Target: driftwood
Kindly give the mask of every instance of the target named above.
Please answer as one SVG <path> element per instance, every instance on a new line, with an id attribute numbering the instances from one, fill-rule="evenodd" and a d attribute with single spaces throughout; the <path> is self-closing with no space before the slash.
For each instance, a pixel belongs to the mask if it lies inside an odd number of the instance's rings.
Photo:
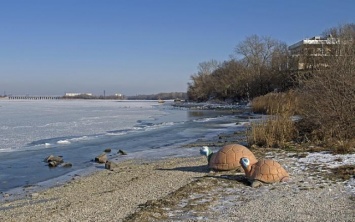
<path id="1" fill-rule="evenodd" d="M 128 154 L 124 151 L 120 149 L 118 152 L 118 153 L 122 155 L 126 155 Z"/>
<path id="2" fill-rule="evenodd" d="M 105 163 L 107 161 L 107 157 L 106 153 L 103 153 L 99 155 L 100 156 L 95 157 L 95 162 L 101 163 Z"/>

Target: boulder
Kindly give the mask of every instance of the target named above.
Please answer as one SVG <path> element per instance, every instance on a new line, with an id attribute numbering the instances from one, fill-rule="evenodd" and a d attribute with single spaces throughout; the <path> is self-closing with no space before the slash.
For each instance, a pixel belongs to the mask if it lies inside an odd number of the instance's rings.
<path id="1" fill-rule="evenodd" d="M 95 162 L 100 163 L 105 163 L 107 161 L 107 157 L 106 153 L 103 153 L 101 154 L 96 157 L 95 158 Z"/>
<path id="2" fill-rule="evenodd" d="M 104 152 L 109 153 L 111 152 L 111 148 L 106 148 L 104 151 Z"/>
<path id="3" fill-rule="evenodd" d="M 53 160 L 53 161 L 48 162 L 48 166 L 51 167 L 55 167 L 59 165 L 59 162 Z"/>
<path id="4" fill-rule="evenodd" d="M 72 163 L 68 162 L 63 163 L 61 166 L 67 168 L 72 167 Z"/>
<path id="5" fill-rule="evenodd" d="M 50 158 L 51 159 L 55 157 L 52 155 L 50 155 L 43 160 L 45 162 L 49 162 Z"/>
<path id="6" fill-rule="evenodd" d="M 44 162 L 50 163 L 48 162 L 55 161 L 61 163 L 63 162 L 63 160 L 62 156 L 57 156 L 51 155 L 47 157 L 44 159 Z"/>
<path id="7" fill-rule="evenodd" d="M 44 162 L 47 162 L 49 167 L 55 167 L 59 165 L 61 163 L 63 163 L 63 159 L 62 156 L 57 156 L 51 155 L 47 157 L 44 160 Z"/>
<path id="8" fill-rule="evenodd" d="M 118 152 L 118 154 L 125 155 L 126 155 L 128 154 L 124 151 L 120 149 Z"/>
<path id="9" fill-rule="evenodd" d="M 116 163 L 110 161 L 106 161 L 105 165 L 105 169 L 107 169 L 113 171 L 117 165 Z"/>

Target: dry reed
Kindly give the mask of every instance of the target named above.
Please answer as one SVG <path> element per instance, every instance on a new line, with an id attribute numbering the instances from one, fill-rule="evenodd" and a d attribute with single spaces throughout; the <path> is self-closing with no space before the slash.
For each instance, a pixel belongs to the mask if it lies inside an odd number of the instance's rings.
<path id="1" fill-rule="evenodd" d="M 293 119 L 292 121 L 292 116 L 297 113 L 297 107 L 298 101 L 297 97 L 293 91 L 290 91 L 286 93 L 270 93 L 260 97 L 255 98 L 252 102 L 252 108 L 254 112 L 263 113 L 269 115 L 266 119 L 261 121 L 252 123 L 250 128 L 247 133 L 247 138 L 249 145 L 255 144 L 261 147 L 284 147 L 286 143 L 296 138 L 298 134 Z"/>

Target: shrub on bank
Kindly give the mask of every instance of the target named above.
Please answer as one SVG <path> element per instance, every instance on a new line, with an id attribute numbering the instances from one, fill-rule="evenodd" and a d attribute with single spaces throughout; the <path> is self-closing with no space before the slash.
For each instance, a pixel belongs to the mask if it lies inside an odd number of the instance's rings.
<path id="1" fill-rule="evenodd" d="M 323 54 L 315 56 L 313 50 L 305 50 L 296 58 L 304 64 L 305 69 L 299 70 L 295 73 L 295 92 L 291 91 L 286 93 L 272 93 L 253 99 L 252 106 L 254 112 L 267 114 L 272 116 L 272 118 L 253 125 L 248 136 L 249 142 L 264 146 L 278 146 L 282 145 L 284 140 L 290 139 L 294 139 L 294 130 L 284 130 L 294 128 L 298 135 L 298 141 L 304 142 L 308 142 L 331 149 L 336 152 L 350 152 L 355 150 L 355 43 L 355 24 L 350 24 L 337 27 L 329 30 L 324 34 L 332 37 L 332 43 Z M 302 119 L 293 124 L 289 123 L 290 117 L 297 113 Z M 283 132 L 282 136 L 280 136 L 280 132 Z"/>
<path id="2" fill-rule="evenodd" d="M 305 142 L 328 148 L 337 153 L 347 153 L 353 151 L 355 146 L 355 92 L 354 88 L 355 84 L 355 76 L 353 72 L 346 71 L 339 67 L 337 71 L 330 69 L 315 72 L 311 78 L 303 79 L 301 87 L 297 92 L 293 91 L 282 93 L 270 93 L 256 98 L 252 100 L 252 110 L 257 113 L 261 113 L 269 115 L 267 119 L 257 122 L 251 124 L 251 127 L 247 133 L 247 138 L 249 145 L 255 144 L 262 147 L 285 147 L 286 143 L 292 141 Z M 292 120 L 293 115 L 299 115 L 301 119 L 297 121 Z"/>
<path id="3" fill-rule="evenodd" d="M 330 32 L 334 42 L 333 47 L 330 48 L 329 55 L 323 56 L 319 58 L 323 65 L 319 65 L 310 73 L 306 73 L 298 77 L 298 92 L 301 98 L 300 109 L 303 121 L 302 125 L 312 127 L 303 129 L 304 135 L 314 141 L 316 141 L 332 148 L 338 152 L 348 152 L 355 147 L 355 40 L 355 25 L 345 25 L 332 29 Z"/>
<path id="4" fill-rule="evenodd" d="M 252 100 L 252 110 L 257 113 L 261 113 L 269 115 L 266 119 L 261 121 L 252 123 L 250 128 L 247 133 L 247 139 L 249 144 L 255 144 L 262 147 L 284 147 L 286 143 L 297 138 L 298 134 L 295 124 L 292 118 L 297 112 L 298 99 L 294 91 L 290 91 L 285 93 L 270 93 L 263 96 L 258 97 Z"/>
<path id="5" fill-rule="evenodd" d="M 355 143 L 355 72 L 351 67 L 346 68 L 342 65 L 335 68 L 315 72 L 312 78 L 304 80 L 302 85 L 299 91 L 302 98 L 300 109 L 303 118 L 299 128 L 302 130 L 304 136 L 305 136 L 312 141 L 316 141 L 325 145 L 333 147 L 344 151 L 345 152 L 353 147 Z"/>

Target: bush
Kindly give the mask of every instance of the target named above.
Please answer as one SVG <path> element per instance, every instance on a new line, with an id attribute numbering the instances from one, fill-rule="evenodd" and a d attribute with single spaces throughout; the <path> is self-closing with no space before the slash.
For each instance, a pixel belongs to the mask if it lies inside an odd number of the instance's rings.
<path id="1" fill-rule="evenodd" d="M 355 139 L 355 47 L 355 43 L 353 39 L 343 39 L 341 35 L 337 37 L 340 39 L 335 48 L 333 53 L 323 59 L 329 65 L 326 67 L 322 67 L 308 75 L 299 76 L 300 87 L 298 91 L 300 98 L 300 113 L 303 119 L 300 130 L 303 131 L 305 136 L 309 138 L 314 142 L 317 141 L 335 149 L 346 151 L 354 147 Z M 312 126 L 308 128 L 304 126 Z"/>

